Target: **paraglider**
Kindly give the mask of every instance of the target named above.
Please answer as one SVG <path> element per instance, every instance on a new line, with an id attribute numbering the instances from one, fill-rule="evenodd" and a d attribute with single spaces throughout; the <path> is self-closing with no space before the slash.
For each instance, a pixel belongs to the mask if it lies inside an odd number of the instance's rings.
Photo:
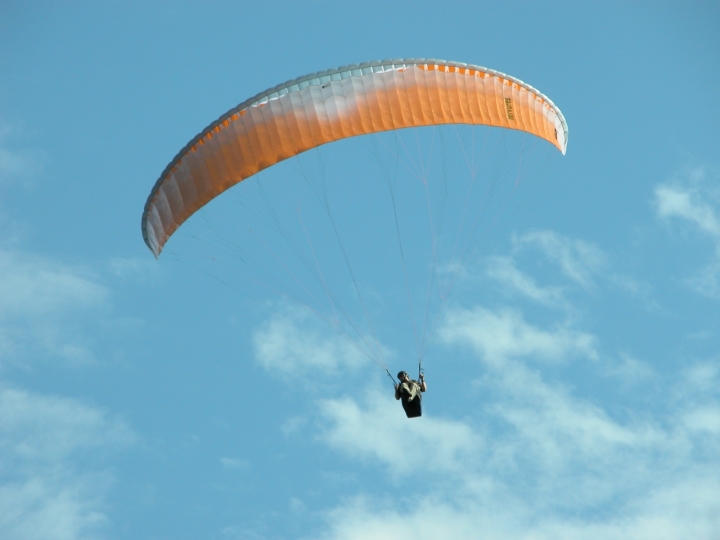
<path id="1" fill-rule="evenodd" d="M 159 256 L 171 236 L 196 212 L 228 189 L 279 163 L 326 144 L 351 137 L 425 126 L 460 125 L 500 127 L 527 133 L 549 142 L 565 155 L 569 131 L 563 115 L 551 100 L 531 86 L 511 76 L 476 65 L 432 59 L 393 59 L 345 66 L 304 76 L 273 87 L 243 102 L 220 117 L 187 144 L 166 167 L 152 189 L 144 208 L 141 225 L 144 241 L 155 256 Z M 422 375 L 418 383 L 405 375 L 396 388 L 396 398 L 401 399 L 408 415 L 420 416 L 421 393 L 426 387 Z M 361 335 L 355 344 L 393 378 L 381 357 L 383 349 L 374 331 L 356 279 L 352 274 L 352 281 L 373 338 L 366 339 Z M 335 310 L 337 296 L 327 289 L 325 275 L 321 272 L 313 246 L 308 238 L 311 253 L 307 258 L 307 268 L 318 266 L 317 277 L 336 317 L 344 316 L 355 333 L 360 334 L 364 331 L 342 308 Z M 332 225 L 349 272 L 353 273 L 333 220 Z M 420 365 L 427 344 L 423 333 L 422 344 L 418 344 Z M 430 298 L 428 294 L 424 318 L 427 324 Z M 437 252 L 434 247 L 434 271 L 437 275 Z M 397 212 L 394 225 L 400 238 Z M 333 319 L 331 323 L 347 335 Z M 405 283 L 411 289 L 406 272 Z"/>
<path id="2" fill-rule="evenodd" d="M 408 418 L 415 418 L 422 416 L 422 393 L 427 392 L 427 386 L 422 372 L 419 376 L 419 381 L 411 380 L 406 371 L 400 371 L 397 376 L 400 382 L 395 386 L 395 399 L 402 401 L 403 408 Z"/>

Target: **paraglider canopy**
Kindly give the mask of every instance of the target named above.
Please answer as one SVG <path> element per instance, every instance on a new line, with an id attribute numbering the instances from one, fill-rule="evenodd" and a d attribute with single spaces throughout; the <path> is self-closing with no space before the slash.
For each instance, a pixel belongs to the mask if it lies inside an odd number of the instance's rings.
<path id="1" fill-rule="evenodd" d="M 567 125 L 560 110 L 545 96 L 532 87 L 508 75 L 475 65 L 431 59 L 394 59 L 346 66 L 305 76 L 274 87 L 245 101 L 215 121 L 184 147 L 165 169 L 149 195 L 142 217 L 143 238 L 155 256 L 159 255 L 170 236 L 196 211 L 224 191 L 261 170 L 308 150 L 330 142 L 353 136 L 411 127 L 445 124 L 470 124 L 494 126 L 525 131 L 548 141 L 565 154 L 568 137 Z"/>

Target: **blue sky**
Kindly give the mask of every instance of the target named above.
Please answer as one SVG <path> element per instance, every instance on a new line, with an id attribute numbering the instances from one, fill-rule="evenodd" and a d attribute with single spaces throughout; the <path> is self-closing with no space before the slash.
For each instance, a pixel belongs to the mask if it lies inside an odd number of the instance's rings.
<path id="1" fill-rule="evenodd" d="M 720 33 L 720 10 L 714 2 L 357 2 L 217 2 L 27 2 L 0 5 L 0 538 L 14 539 L 345 539 L 378 538 L 668 539 L 720 537 L 720 158 Z M 193 235 L 232 238 L 248 191 L 235 190 L 183 226 L 157 262 L 142 241 L 139 221 L 147 194 L 167 163 L 203 127 L 248 97 L 288 79 L 354 62 L 403 57 L 439 58 L 477 64 L 513 75 L 546 93 L 564 113 L 570 130 L 566 157 L 541 141 L 479 130 L 499 150 L 479 161 L 486 181 L 499 171 L 497 218 L 478 225 L 479 240 L 461 261 L 440 260 L 434 268 L 455 281 L 446 300 L 432 306 L 435 332 L 424 362 L 429 384 L 423 419 L 405 420 L 385 374 L 326 322 L 333 306 L 308 311 L 309 300 L 288 300 L 267 274 L 259 286 L 232 252 L 197 242 Z M 299 215 L 319 246 L 328 229 L 321 227 L 302 177 L 326 181 L 370 316 L 366 324 L 349 278 L 330 255 L 319 255 L 328 282 L 366 338 L 373 334 L 391 371 L 413 370 L 416 355 L 404 282 L 396 251 L 392 251 L 392 224 L 372 206 L 387 201 L 377 148 L 398 138 L 343 141 L 263 174 L 272 199 L 298 233 Z M 406 231 L 407 247 L 419 246 L 408 264 L 417 319 L 427 274 L 427 226 Z M 282 286 L 302 295 L 302 269 L 269 229 L 254 249 L 270 268 L 269 247 L 276 246 L 289 269 Z M 433 214 L 410 189 L 402 197 L 401 222 L 424 224 Z M 463 149 L 458 145 L 445 156 L 463 171 Z M 422 144 L 415 157 L 391 161 L 401 169 L 425 156 Z M 525 162 L 517 190 L 511 172 Z M 450 226 L 461 204 L 451 197 Z"/>

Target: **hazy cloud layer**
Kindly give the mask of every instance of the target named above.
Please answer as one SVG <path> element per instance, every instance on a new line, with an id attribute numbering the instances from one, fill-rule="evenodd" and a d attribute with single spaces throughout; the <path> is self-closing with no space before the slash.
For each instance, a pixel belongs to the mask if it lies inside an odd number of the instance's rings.
<path id="1" fill-rule="evenodd" d="M 76 539 L 100 537 L 109 523 L 105 499 L 114 481 L 109 464 L 112 454 L 134 444 L 137 436 L 123 422 L 94 407 L 73 399 L 32 392 L 0 381 L 0 537 L 4 540 Z M 8 367 L 31 369 L 40 363 L 60 359 L 65 366 L 76 366 L 95 362 L 92 335 L 98 321 L 106 318 L 110 293 L 94 272 L 86 268 L 66 264 L 20 251 L 0 250 L 0 363 L 9 373 Z"/>
<path id="2" fill-rule="evenodd" d="M 104 499 L 113 481 L 111 473 L 102 466 L 103 456 L 134 444 L 136 436 L 124 423 L 110 417 L 104 412 L 68 398 L 43 395 L 0 385 L 0 470 L 3 474 L 0 489 L 0 537 L 7 540 L 74 539 L 94 537 L 108 522 L 104 507 Z"/>
<path id="3" fill-rule="evenodd" d="M 481 401 L 478 418 L 459 421 L 427 416 L 414 423 L 404 418 L 391 398 L 369 390 L 361 401 L 349 398 L 320 401 L 320 412 L 323 423 L 322 440 L 349 458 L 381 463 L 402 483 L 422 466 L 425 472 L 421 489 L 391 503 L 360 496 L 342 503 L 328 513 L 325 539 L 394 538 L 401 534 L 421 538 L 487 538 L 580 539 L 595 538 L 660 539 L 693 538 L 712 540 L 720 533 L 720 467 L 714 457 L 720 448 L 720 402 L 712 385 L 718 382 L 718 364 L 714 361 L 693 366 L 666 392 L 676 395 L 673 409 L 662 415 L 647 410 L 621 420 L 604 407 L 578 395 L 559 381 L 549 382 L 526 361 L 532 358 L 558 355 L 583 359 L 595 354 L 592 336 L 567 330 L 544 330 L 530 325 L 518 314 L 477 309 L 452 314 L 441 334 L 448 345 L 471 346 L 487 370 L 483 385 L 494 390 Z"/>
<path id="4" fill-rule="evenodd" d="M 327 515 L 328 532 L 312 538 L 328 540 L 392 539 L 408 536 L 422 540 L 450 539 L 465 540 L 487 539 L 498 540 L 513 538 L 528 540 L 606 540 L 612 538 L 621 538 L 625 540 L 676 540 L 680 538 L 691 538 L 699 540 L 715 540 L 720 530 L 720 521 L 717 517 L 720 507 L 716 494 L 720 486 L 716 478 L 699 476 L 677 480 L 670 485 L 648 493 L 627 508 L 601 519 L 585 520 L 581 518 L 534 511 L 532 502 L 518 504 L 516 500 L 505 498 L 468 499 L 449 503 L 439 497 L 427 496 L 416 502 L 407 510 L 358 497 L 340 505 Z"/>
<path id="5" fill-rule="evenodd" d="M 596 246 L 549 231 L 535 231 L 516 238 L 511 256 L 486 258 L 483 274 L 519 294 L 517 298 L 556 316 L 538 319 L 516 305 L 449 307 L 437 332 L 437 341 L 449 349 L 463 350 L 477 361 L 462 381 L 475 403 L 463 420 L 439 417 L 427 412 L 420 421 L 408 421 L 390 393 L 382 393 L 370 386 L 356 392 L 319 398 L 315 418 L 319 440 L 349 460 L 383 468 L 397 486 L 414 485 L 418 469 L 423 471 L 419 489 L 401 490 L 404 495 L 394 499 L 380 499 L 357 493 L 327 511 L 323 533 L 312 538 L 330 539 L 393 538 L 402 535 L 432 539 L 519 538 L 553 540 L 624 538 L 631 540 L 691 538 L 713 540 L 720 535 L 720 466 L 715 458 L 720 447 L 720 363 L 715 359 L 688 362 L 680 375 L 671 379 L 660 378 L 649 364 L 624 352 L 603 353 L 599 336 L 585 330 L 567 313 L 575 309 L 569 293 L 595 294 L 603 288 L 614 288 L 630 295 L 648 297 L 650 285 L 612 270 L 612 259 Z M 321 329 L 303 332 L 286 318 L 275 318 L 256 334 L 257 359 L 268 368 L 295 370 L 354 366 Z M 614 402 L 583 394 L 563 369 L 573 369 L 583 377 L 610 377 L 625 389 Z M 521 256 L 529 250 L 538 251 L 558 270 L 561 279 L 549 286 L 521 268 Z M 634 398 L 651 379 L 660 388 L 664 407 L 639 405 Z M 314 420 L 303 420 L 306 430 Z M 263 349 L 258 338 L 271 345 Z"/>

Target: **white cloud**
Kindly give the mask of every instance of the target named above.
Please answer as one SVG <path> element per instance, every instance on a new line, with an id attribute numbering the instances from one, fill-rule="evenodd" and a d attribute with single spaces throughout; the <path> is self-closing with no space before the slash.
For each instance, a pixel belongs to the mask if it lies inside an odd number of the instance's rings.
<path id="1" fill-rule="evenodd" d="M 253 338 L 256 359 L 266 370 L 285 376 L 293 376 L 312 372 L 319 375 L 335 375 L 342 370 L 353 370 L 366 365 L 370 361 L 347 340 L 341 337 L 329 338 L 328 331 L 322 331 L 319 324 L 308 316 L 296 310 L 287 310 L 274 316 L 256 331 Z"/>
<path id="2" fill-rule="evenodd" d="M 720 434 L 720 406 L 716 405 L 706 406 L 697 408 L 687 413 L 684 417 L 683 421 L 686 427 L 691 431 L 704 432 L 715 434 Z"/>
<path id="3" fill-rule="evenodd" d="M 467 539 L 492 539 L 487 528 L 483 526 L 486 510 L 469 505 L 464 509 L 457 508 L 450 504 L 425 497 L 411 510 L 402 512 L 392 506 L 379 507 L 366 498 L 357 497 L 339 506 L 327 515 L 327 519 L 330 531 L 315 538 L 345 540 L 388 540 L 407 537 L 420 540 Z M 499 515 L 495 515 L 495 521 L 502 519 Z"/>
<path id="4" fill-rule="evenodd" d="M 487 275 L 514 290 L 535 301 L 547 306 L 564 306 L 566 303 L 563 297 L 563 293 L 562 288 L 554 286 L 541 287 L 537 285 L 534 279 L 530 276 L 522 272 L 517 268 L 513 259 L 508 257 L 489 257 L 486 262 L 487 266 Z"/>
<path id="5" fill-rule="evenodd" d="M 104 499 L 112 483 L 112 476 L 108 471 L 87 463 L 87 457 L 92 453 L 94 464 L 106 452 L 116 451 L 134 444 L 137 436 L 123 423 L 109 417 L 106 413 L 71 399 L 41 395 L 14 388 L 0 387 L 0 468 L 3 472 L 3 482 L 0 488 L 0 537 L 9 540 L 27 540 L 52 538 L 69 539 L 85 538 L 97 532 L 109 522 L 104 512 Z"/>
<path id="6" fill-rule="evenodd" d="M 392 397 L 391 392 L 387 395 L 372 391 L 366 395 L 366 408 L 361 408 L 354 400 L 347 398 L 320 401 L 320 412 L 325 424 L 322 437 L 329 445 L 354 457 L 378 459 L 386 465 L 392 474 L 405 475 L 419 470 L 437 472 L 459 472 L 469 456 L 482 452 L 482 439 L 464 423 L 425 416 L 420 420 L 409 421 L 404 415 L 400 403 Z"/>
<path id="7" fill-rule="evenodd" d="M 594 286 L 594 276 L 604 268 L 607 258 L 603 251 L 593 244 L 580 240 L 573 240 L 550 230 L 541 230 L 530 232 L 513 240 L 517 248 L 524 246 L 531 246 L 540 249 L 546 257 L 557 264 L 564 275 L 581 286 L 588 288 Z"/>
<path id="8" fill-rule="evenodd" d="M 500 388 L 502 394 L 492 408 L 496 416 L 513 426 L 514 435 L 498 445 L 498 449 L 514 458 L 531 455 L 532 470 L 542 471 L 539 482 L 555 486 L 569 481 L 579 467 L 584 469 L 584 477 L 572 479 L 574 496 L 582 495 L 587 499 L 608 495 L 610 491 L 625 488 L 636 474 L 625 461 L 628 453 L 641 453 L 663 442 L 667 435 L 648 422 L 639 420 L 624 425 L 615 420 L 600 406 L 570 394 L 569 390 L 558 384 L 549 385 L 535 372 L 518 363 L 510 363 L 492 382 Z M 608 483 L 601 472 L 608 470 L 624 471 L 624 478 Z M 559 500 L 567 496 L 558 494 Z"/>
<path id="9" fill-rule="evenodd" d="M 479 500 L 440 500 L 431 496 L 422 496 L 408 510 L 390 502 L 383 505 L 359 496 L 340 505 L 326 515 L 327 530 L 322 534 L 311 537 L 324 540 L 364 540 L 368 538 L 380 540 L 410 537 L 420 540 L 498 540 L 512 538 L 527 540 L 604 540 L 616 538 L 626 540 L 677 540 L 687 538 L 695 540 L 716 540 L 720 531 L 720 500 L 716 495 L 720 486 L 716 479 L 695 477 L 684 479 L 676 479 L 670 486 L 646 492 L 639 502 L 618 515 L 607 516 L 603 519 L 585 519 L 575 515 L 563 517 L 556 514 L 539 512 L 538 507 L 543 503 L 509 501 L 505 498 Z"/>
<path id="10" fill-rule="evenodd" d="M 714 208 L 706 202 L 704 194 L 696 188 L 680 186 L 661 185 L 655 188 L 655 195 L 658 215 L 662 218 L 682 218 L 693 223 L 703 231 L 714 237 L 720 236 L 720 222 Z"/>
<path id="11" fill-rule="evenodd" d="M 560 361 L 573 354 L 592 359 L 597 359 L 598 355 L 596 348 L 596 338 L 589 334 L 572 330 L 564 327 L 559 327 L 552 331 L 545 331 L 527 323 L 520 312 L 510 309 L 504 309 L 497 313 L 479 307 L 471 310 L 465 309 L 452 310 L 448 313 L 445 324 L 440 333 L 440 339 L 447 343 L 463 343 L 474 348 L 485 362 L 492 364 L 502 363 L 506 358 L 525 356 L 529 356 L 551 361 Z"/>
<path id="12" fill-rule="evenodd" d="M 524 457 L 525 463 L 533 472 L 544 471 L 536 482 L 557 484 L 569 480 L 565 477 L 578 467 L 585 467 L 588 474 L 582 480 L 574 479 L 574 492 L 583 491 L 594 496 L 605 496 L 604 479 L 596 473 L 604 468 L 626 470 L 625 479 L 633 476 L 632 469 L 625 466 L 623 460 L 626 452 L 639 452 L 662 442 L 667 436 L 648 422 L 640 420 L 623 426 L 598 405 L 572 395 L 571 391 L 560 383 L 548 384 L 537 370 L 529 368 L 527 361 L 538 358 L 555 361 L 573 357 L 599 359 L 595 336 L 562 327 L 547 331 L 527 323 L 519 312 L 505 309 L 496 313 L 483 308 L 471 310 L 457 310 L 450 313 L 440 334 L 443 341 L 449 345 L 471 346 L 487 369 L 482 386 L 491 390 L 494 401 L 485 404 L 485 410 L 503 425 L 511 427 L 510 435 L 493 442 L 494 454 L 491 460 L 498 468 L 507 467 L 509 471 L 518 466 L 519 456 L 533 456 L 530 460 Z"/>

